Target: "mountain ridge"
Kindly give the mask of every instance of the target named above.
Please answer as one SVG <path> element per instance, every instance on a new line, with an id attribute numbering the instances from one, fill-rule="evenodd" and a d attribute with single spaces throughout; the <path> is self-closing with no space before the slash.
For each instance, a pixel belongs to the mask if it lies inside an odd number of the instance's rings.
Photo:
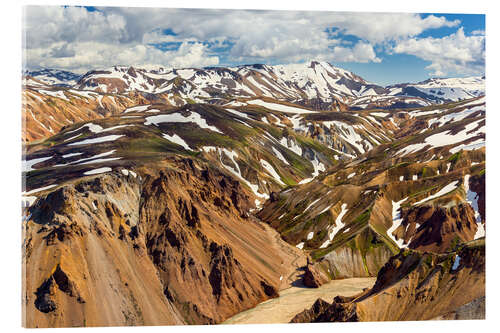
<path id="1" fill-rule="evenodd" d="M 398 88 L 413 87 L 417 87 L 422 89 L 432 87 L 437 88 L 442 87 L 461 88 L 465 93 L 456 97 L 461 99 L 473 97 L 477 97 L 484 93 L 484 82 L 485 76 L 457 77 L 434 77 L 418 82 L 404 82 L 392 84 L 384 86 L 369 82 L 353 72 L 334 66 L 330 63 L 313 60 L 309 62 L 296 64 L 290 64 L 268 65 L 259 63 L 253 64 L 246 64 L 235 66 L 214 66 L 177 68 L 159 65 L 139 66 L 117 65 L 105 68 L 90 70 L 82 74 L 79 74 L 64 70 L 53 69 L 25 70 L 23 75 L 33 77 L 50 84 L 62 84 L 68 86 L 73 86 L 81 79 L 97 73 L 115 70 L 119 69 L 136 70 L 148 72 L 152 74 L 166 74 L 170 72 L 186 70 L 209 71 L 213 71 L 230 70 L 236 72 L 246 69 L 261 71 L 269 71 L 276 73 L 279 69 L 283 74 L 285 70 L 310 68 L 314 69 L 317 65 L 325 68 L 329 68 L 369 87 L 373 87 L 380 92 L 392 95 L 399 93 L 394 91 Z M 427 94 L 432 100 L 439 101 L 438 94 Z M 476 81 L 474 89 L 466 86 L 472 83 L 471 81 Z M 466 93 L 473 89 L 473 93 Z M 47 77 L 53 77 L 52 81 Z M 418 97 L 410 94 L 409 96 Z M 450 99 L 455 101 L 458 99 Z"/>

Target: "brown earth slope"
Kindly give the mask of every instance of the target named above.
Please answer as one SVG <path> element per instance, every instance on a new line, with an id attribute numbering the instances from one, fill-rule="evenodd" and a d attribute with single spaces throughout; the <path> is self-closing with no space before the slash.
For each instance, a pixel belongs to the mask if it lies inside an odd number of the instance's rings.
<path id="1" fill-rule="evenodd" d="M 39 197 L 29 209 L 29 216 L 24 224 L 25 250 L 23 259 L 25 290 L 24 302 L 25 326 L 30 327 L 193 324 L 216 323 L 279 294 L 280 276 L 289 274 L 291 268 L 282 266 L 283 257 L 291 257 L 275 242 L 276 233 L 252 219 L 244 217 L 248 202 L 247 191 L 236 181 L 219 171 L 190 160 L 179 160 L 174 163 L 161 165 L 161 172 L 153 168 L 142 168 L 137 176 L 118 171 L 104 175 L 81 178 Z"/>

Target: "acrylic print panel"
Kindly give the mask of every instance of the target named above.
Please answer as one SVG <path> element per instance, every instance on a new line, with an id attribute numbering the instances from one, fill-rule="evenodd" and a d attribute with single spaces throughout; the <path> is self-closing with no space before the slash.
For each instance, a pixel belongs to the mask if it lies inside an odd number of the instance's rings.
<path id="1" fill-rule="evenodd" d="M 318 12 L 51 6 L 29 6 L 24 9 L 23 118 L 23 310 L 25 327 L 111 326 L 428 320 L 433 319 L 482 319 L 485 311 L 485 163 L 484 15 L 456 14 Z"/>

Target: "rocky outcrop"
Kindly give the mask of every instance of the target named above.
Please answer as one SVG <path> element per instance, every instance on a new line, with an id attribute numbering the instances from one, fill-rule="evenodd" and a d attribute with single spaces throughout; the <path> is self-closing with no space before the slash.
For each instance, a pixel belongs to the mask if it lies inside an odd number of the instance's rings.
<path id="1" fill-rule="evenodd" d="M 393 254 L 387 246 L 382 245 L 370 248 L 366 252 L 353 246 L 343 246 L 335 249 L 327 254 L 319 263 L 330 273 L 332 279 L 338 279 L 356 277 L 365 277 L 376 276 L 379 270 Z"/>
<path id="2" fill-rule="evenodd" d="M 34 302 L 36 308 L 45 313 L 54 311 L 57 307 L 57 305 L 51 297 L 55 292 L 56 288 L 65 293 L 71 297 L 76 297 L 78 303 L 85 303 L 82 297 L 81 297 L 75 284 L 72 280 L 61 268 L 59 264 L 58 264 L 49 278 L 44 281 L 36 291 L 36 298 Z"/>
<path id="3" fill-rule="evenodd" d="M 76 180 L 40 197 L 29 209 L 30 216 L 24 225 L 25 237 L 23 263 L 25 274 L 24 322 L 27 327 L 205 324 L 216 323 L 277 295 L 282 272 L 280 251 L 273 246 L 266 229 L 253 220 L 242 217 L 249 208 L 249 199 L 241 184 L 216 169 L 210 168 L 189 159 L 178 159 L 174 167 L 144 168 L 137 177 L 125 176 L 119 172 Z"/>
<path id="4" fill-rule="evenodd" d="M 162 285 L 156 274 L 156 268 L 148 258 L 143 235 L 134 232 L 138 222 L 138 210 L 141 184 L 138 179 L 110 174 L 90 179 L 83 179 L 73 184 L 68 184 L 38 199 L 29 210 L 31 216 L 23 225 L 24 238 L 23 269 L 24 299 L 23 303 L 24 325 L 28 327 L 55 327 L 121 325 L 151 325 L 182 324 L 184 320 L 169 300 L 164 297 Z"/>
<path id="5" fill-rule="evenodd" d="M 309 264 L 305 266 L 305 268 L 303 278 L 303 282 L 305 286 L 312 288 L 317 288 L 330 280 L 328 278 L 324 273 L 321 272 L 319 268 L 312 264 Z"/>
<path id="6" fill-rule="evenodd" d="M 380 270 L 375 285 L 370 289 L 353 298 L 337 298 L 328 306 L 321 302 L 297 315 L 291 322 L 350 321 L 386 321 L 409 320 L 427 320 L 438 317 L 463 316 L 483 316 L 479 300 L 485 295 L 485 251 L 484 240 L 478 240 L 461 247 L 455 252 L 440 255 L 406 250 L 391 258 L 387 264 Z"/>
<path id="7" fill-rule="evenodd" d="M 461 203 L 450 207 L 432 205 L 414 206 L 402 210 L 403 224 L 406 227 L 405 236 L 409 241 L 409 247 L 413 249 L 417 249 L 421 251 L 430 251 L 440 253 L 452 250 L 458 244 L 473 240 L 477 227 L 474 211 L 470 204 L 466 203 Z"/>
<path id="8" fill-rule="evenodd" d="M 252 238 L 256 237 L 260 229 L 256 224 L 243 220 L 242 215 L 248 208 L 248 198 L 240 183 L 214 169 L 205 169 L 190 160 L 179 161 L 175 169 L 166 169 L 161 171 L 158 176 L 153 173 L 146 174 L 142 195 L 141 218 L 139 229 L 146 236 L 146 246 L 169 298 L 182 313 L 188 323 L 215 323 L 271 297 L 277 296 L 278 271 L 273 272 L 256 263 L 250 264 L 254 259 L 270 257 L 258 250 L 256 254 Z M 257 257 L 244 251 L 250 246 Z M 269 247 L 258 245 L 263 250 L 273 251 Z"/>
<path id="9" fill-rule="evenodd" d="M 345 322 L 359 322 L 355 306 L 351 304 L 339 303 L 335 302 L 331 304 L 320 299 L 318 299 L 310 309 L 305 310 L 294 317 L 291 321 L 291 323 L 303 323 L 326 322 L 338 321 Z"/>

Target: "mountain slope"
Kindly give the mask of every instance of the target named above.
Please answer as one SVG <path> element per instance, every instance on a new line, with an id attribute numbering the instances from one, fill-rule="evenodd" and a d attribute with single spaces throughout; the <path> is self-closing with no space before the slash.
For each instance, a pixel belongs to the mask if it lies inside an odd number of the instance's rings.
<path id="1" fill-rule="evenodd" d="M 324 62 L 312 62 L 308 64 L 271 66 L 265 65 L 248 65 L 226 68 L 220 67 L 173 69 L 160 67 L 151 69 L 117 66 L 103 70 L 90 72 L 83 76 L 77 84 L 77 88 L 81 89 L 120 93 L 133 90 L 154 93 L 174 92 L 199 102 L 201 98 L 223 98 L 228 95 L 234 97 L 251 97 L 260 96 L 291 101 L 298 100 L 311 100 L 318 99 L 325 103 L 332 103 L 335 99 L 343 100 L 369 93 L 380 93 L 386 91 L 382 87 L 369 83 L 352 73 L 333 66 Z"/>
<path id="2" fill-rule="evenodd" d="M 54 69 L 41 69 L 30 71 L 26 70 L 23 74 L 23 76 L 29 77 L 48 85 L 53 85 L 69 87 L 75 85 L 78 81 L 82 75 L 67 71 Z"/>
<path id="3" fill-rule="evenodd" d="M 387 87 L 391 91 L 390 95 L 401 95 L 419 97 L 438 103 L 463 100 L 481 96 L 485 94 L 485 76 L 481 77 L 451 78 L 433 78 L 417 83 L 409 83 L 399 84 Z"/>
<path id="4" fill-rule="evenodd" d="M 406 250 L 391 258 L 380 271 L 374 286 L 370 289 L 354 297 L 336 297 L 331 304 L 319 298 L 313 307 L 297 315 L 291 321 L 296 323 L 303 322 L 366 321 L 384 321 L 429 320 L 440 318 L 452 318 L 456 316 L 461 319 L 484 319 L 485 287 L 485 248 L 484 239 L 465 244 L 455 251 L 441 255 Z"/>
<path id="5" fill-rule="evenodd" d="M 306 185 L 290 188 L 274 194 L 258 214 L 261 219 L 277 229 L 285 240 L 309 252 L 332 277 L 374 276 L 391 255 L 406 247 L 437 252 L 447 251 L 457 243 L 469 241 L 484 235 L 484 192 L 478 190 L 484 186 L 484 100 L 477 100 L 452 104 L 435 109 L 410 111 L 386 112 L 381 123 L 387 122 L 395 125 L 396 129 L 393 134 L 397 139 L 390 143 L 377 146 L 353 161 L 344 160 Z"/>

